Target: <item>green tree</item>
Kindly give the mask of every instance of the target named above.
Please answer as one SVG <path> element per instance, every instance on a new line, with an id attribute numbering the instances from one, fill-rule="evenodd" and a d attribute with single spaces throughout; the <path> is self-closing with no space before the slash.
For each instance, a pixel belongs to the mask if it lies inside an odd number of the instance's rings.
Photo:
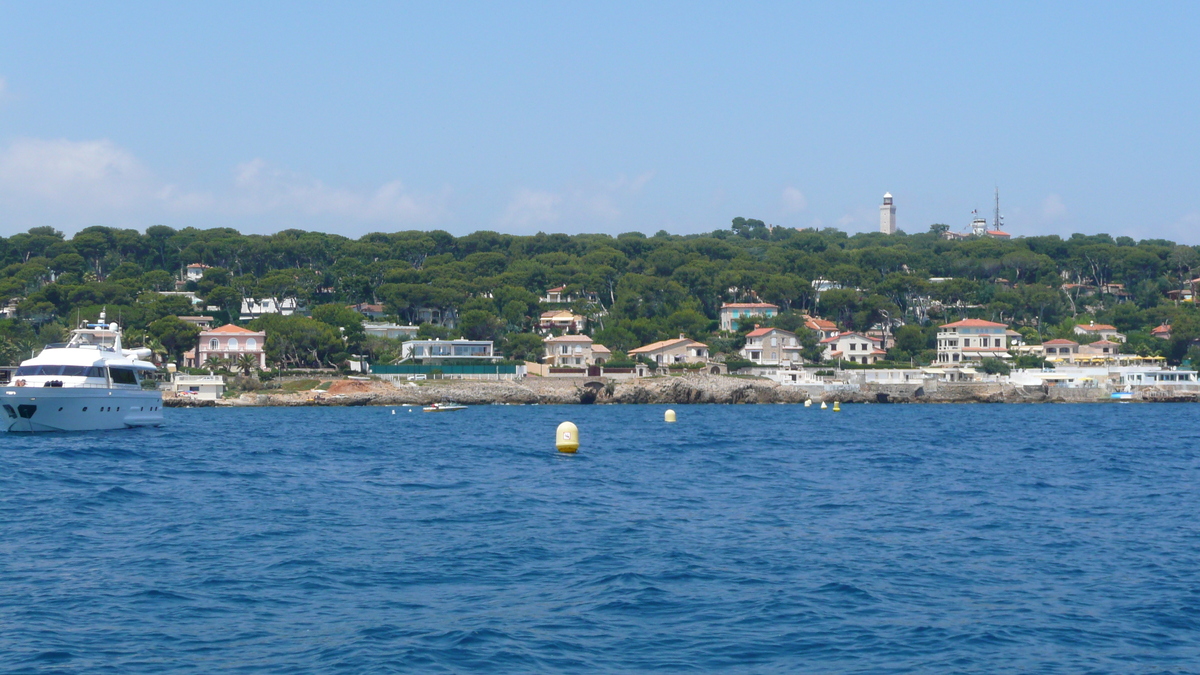
<path id="1" fill-rule="evenodd" d="M 197 346 L 200 330 L 197 325 L 180 320 L 177 316 L 166 316 L 155 321 L 147 327 L 147 331 L 160 343 L 164 346 L 177 363 L 183 362 L 183 352 L 193 349 Z"/>
<path id="2" fill-rule="evenodd" d="M 545 343 L 541 336 L 530 333 L 515 333 L 507 336 L 503 342 L 503 353 L 507 359 L 535 362 L 539 362 L 545 351 Z"/>

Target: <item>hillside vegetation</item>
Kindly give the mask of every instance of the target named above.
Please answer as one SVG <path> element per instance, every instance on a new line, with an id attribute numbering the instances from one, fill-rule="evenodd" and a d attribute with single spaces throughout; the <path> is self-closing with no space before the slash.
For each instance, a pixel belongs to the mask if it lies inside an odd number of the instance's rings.
<path id="1" fill-rule="evenodd" d="M 172 316 L 204 313 L 236 323 L 242 297 L 296 297 L 312 311 L 312 318 L 271 316 L 256 321 L 273 333 L 268 355 L 281 365 L 332 364 L 355 350 L 387 350 L 362 336 L 359 316 L 345 306 L 362 302 L 382 304 L 399 322 L 415 322 L 423 309 L 454 310 L 463 337 L 498 340 L 511 358 L 536 356 L 538 344 L 532 335 L 546 289 L 561 286 L 578 298 L 570 308 L 591 318 L 594 338 L 617 352 L 682 333 L 727 351 L 737 347 L 737 336 L 716 334 L 718 311 L 722 302 L 763 301 L 777 304 L 786 312 L 780 321 L 794 327 L 800 312 L 822 316 L 848 329 L 866 330 L 887 316 L 911 326 L 896 358 L 917 357 L 932 346 L 931 325 L 964 317 L 984 318 L 1026 328 L 1030 339 L 1068 333 L 1075 322 L 1109 322 L 1130 336 L 1128 349 L 1160 352 L 1178 362 L 1200 333 L 1195 306 L 1166 296 L 1200 274 L 1198 248 L 1163 240 L 1081 235 L 947 241 L 934 232 L 890 235 L 768 228 L 760 221 L 737 218 L 730 229 L 685 236 L 641 233 L 519 236 L 483 231 L 457 238 L 443 231 L 376 233 L 353 239 L 333 234 L 288 230 L 271 235 L 244 235 L 229 228 L 175 230 L 161 225 L 138 231 L 91 226 L 68 238 L 47 226 L 0 240 L 0 299 L 18 299 L 15 319 L 0 321 L 0 356 L 12 363 L 43 342 L 56 340 L 80 318 L 95 318 L 103 306 L 141 340 L 177 357 L 195 337 Z M 157 293 L 174 290 L 184 264 L 209 264 L 202 279 L 185 285 L 218 312 L 193 307 L 187 298 Z M 1165 322 L 1174 328 L 1171 342 L 1151 338 L 1148 331 Z M 832 289 L 816 294 L 812 281 L 825 280 Z M 451 336 L 430 325 L 425 334 Z"/>

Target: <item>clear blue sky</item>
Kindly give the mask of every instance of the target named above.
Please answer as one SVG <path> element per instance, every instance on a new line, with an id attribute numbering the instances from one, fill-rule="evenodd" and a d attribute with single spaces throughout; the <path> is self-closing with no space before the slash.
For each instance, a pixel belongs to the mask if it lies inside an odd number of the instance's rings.
<path id="1" fill-rule="evenodd" d="M 991 216 L 993 189 L 999 185 L 1007 230 L 1016 235 L 1081 232 L 1200 242 L 1200 56 L 1196 48 L 1200 3 L 893 3 L 759 4 L 643 3 L 347 3 L 349 7 L 292 3 L 1 3 L 0 18 L 0 235 L 48 224 L 70 232 L 89 225 L 235 227 L 251 233 L 294 227 L 345 233 L 440 228 L 461 234 L 483 228 L 507 232 L 709 232 L 742 215 L 789 227 L 834 226 L 852 232 L 876 229 L 882 193 L 895 194 L 901 229 L 923 232 L 935 221 L 966 228 L 974 208 Z"/>

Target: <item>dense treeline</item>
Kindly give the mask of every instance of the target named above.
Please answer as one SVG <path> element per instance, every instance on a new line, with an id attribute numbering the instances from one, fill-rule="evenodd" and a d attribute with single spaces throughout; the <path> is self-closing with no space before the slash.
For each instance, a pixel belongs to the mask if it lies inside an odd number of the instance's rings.
<path id="1" fill-rule="evenodd" d="M 41 342 L 56 339 L 79 318 L 94 318 L 105 305 L 111 317 L 119 316 L 131 334 L 145 333 L 164 351 L 176 354 L 187 346 L 187 329 L 168 317 L 196 313 L 186 298 L 156 293 L 175 289 L 183 265 L 199 262 L 211 266 L 200 281 L 187 283 L 223 321 L 236 320 L 242 297 L 295 297 L 317 313 L 311 320 L 259 319 L 283 336 L 269 345 L 272 359 L 293 365 L 336 360 L 355 348 L 384 349 L 363 337 L 354 317 L 338 310 L 358 302 L 381 303 L 401 322 L 416 322 L 424 309 L 458 313 L 459 332 L 468 337 L 501 340 L 513 357 L 531 356 L 538 346 L 528 335 L 543 308 L 538 300 L 547 288 L 563 285 L 579 298 L 572 309 L 591 317 L 595 339 L 618 351 L 681 333 L 711 341 L 717 350 L 737 347 L 736 336 L 716 335 L 718 309 L 723 302 L 758 300 L 779 304 L 791 317 L 802 311 L 834 320 L 847 329 L 867 329 L 885 319 L 923 327 L 969 315 L 1029 328 L 1030 337 L 1060 334 L 1078 321 L 1109 322 L 1130 335 L 1129 349 L 1161 352 L 1179 361 L 1200 332 L 1194 305 L 1166 297 L 1200 274 L 1200 251 L 1165 240 L 1081 235 L 947 241 L 934 232 L 891 236 L 765 227 L 761 221 L 737 218 L 730 229 L 699 235 L 510 235 L 484 231 L 457 238 L 443 231 L 376 233 L 353 239 L 333 234 L 288 230 L 271 235 L 244 235 L 227 228 L 178 230 L 156 225 L 145 231 L 90 227 L 69 238 L 46 226 L 0 240 L 0 299 L 19 298 L 16 319 L 0 322 L 4 358 L 11 361 Z M 1163 322 L 1175 326 L 1173 341 L 1154 341 L 1148 331 Z M 901 358 L 919 357 L 912 339 Z M 933 332 L 925 331 L 927 349 Z"/>

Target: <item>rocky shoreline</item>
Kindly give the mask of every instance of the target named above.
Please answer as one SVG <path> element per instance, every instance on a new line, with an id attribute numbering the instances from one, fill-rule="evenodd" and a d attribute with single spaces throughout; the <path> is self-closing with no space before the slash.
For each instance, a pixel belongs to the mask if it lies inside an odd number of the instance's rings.
<path id="1" fill-rule="evenodd" d="M 929 382 L 921 384 L 809 385 L 784 385 L 762 378 L 701 374 L 644 378 L 618 382 L 579 378 L 530 378 L 520 381 L 443 380 L 418 383 L 393 383 L 385 381 L 334 381 L 327 391 L 248 393 L 218 401 L 199 401 L 186 398 L 164 398 L 165 407 L 426 405 L 449 400 L 468 405 L 521 404 L 798 404 L 810 399 L 815 402 L 876 403 L 1040 403 L 1111 402 L 1109 391 L 1103 387 L 1077 388 L 965 382 L 961 383 Z M 1148 389 L 1135 393 L 1134 401 L 1200 401 L 1200 394 Z"/>

